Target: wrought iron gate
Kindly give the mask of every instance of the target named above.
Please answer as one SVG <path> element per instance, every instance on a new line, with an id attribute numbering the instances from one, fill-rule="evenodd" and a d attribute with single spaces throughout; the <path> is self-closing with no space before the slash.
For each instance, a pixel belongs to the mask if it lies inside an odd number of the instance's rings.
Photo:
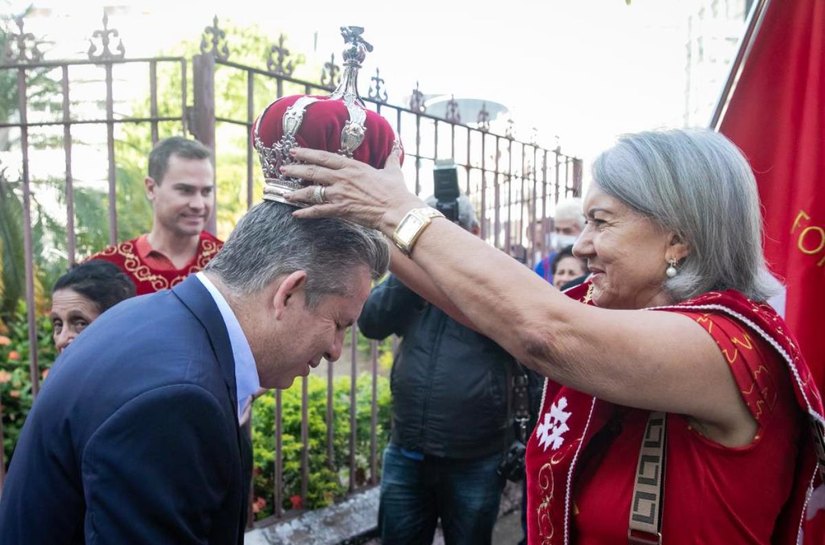
<path id="1" fill-rule="evenodd" d="M 316 83 L 292 77 L 296 59 L 286 48 L 284 36 L 270 48 L 264 67 L 254 67 L 230 61 L 226 35 L 216 17 L 203 33 L 200 54 L 190 57 L 126 58 L 123 43 L 104 15 L 103 28 L 92 35 L 87 60 L 44 61 L 34 36 L 24 31 L 24 21 L 16 19 L 17 29 L 6 32 L 6 50 L 0 68 L 0 77 L 12 83 L 17 102 L 11 105 L 15 113 L 0 124 L 10 143 L 3 155 L 3 176 L 20 195 L 31 394 L 36 396 L 41 378 L 38 350 L 39 334 L 37 272 L 49 252 L 56 251 L 63 266 L 84 259 L 91 249 L 78 247 L 79 221 L 76 199 L 83 188 L 105 188 L 108 244 L 120 240 L 119 205 L 126 181 L 123 164 L 127 157 L 147 157 L 152 146 L 164 135 L 189 133 L 213 150 L 217 179 L 232 182 L 233 192 L 220 194 L 210 229 L 227 234 L 234 218 L 224 211 L 252 206 L 262 191 L 263 177 L 247 137 L 255 117 L 270 101 L 285 95 L 326 93 L 334 87 L 341 72 L 333 54 Z M 556 201 L 581 192 L 581 161 L 554 149 L 516 139 L 511 129 L 500 135 L 490 131 L 489 114 L 483 107 L 474 123 L 461 122 L 455 104 L 448 104 L 446 116 L 433 116 L 425 110 L 422 92 L 416 87 L 406 105 L 390 104 L 385 84 L 377 69 L 365 102 L 388 119 L 405 145 L 405 174 L 411 189 L 420 194 L 432 193 L 432 168 L 436 159 L 453 158 L 459 167 L 461 185 L 479 210 L 483 238 L 501 249 L 523 248 L 528 266 L 538 257 L 532 245 L 546 230 Z M 35 227 L 49 213 L 65 223 L 65 240 L 43 241 L 34 236 Z M 308 479 L 307 380 L 302 381 L 303 404 L 301 488 L 305 496 Z M 373 431 L 369 474 L 365 483 L 357 481 L 354 470 L 349 472 L 349 491 L 378 482 L 376 442 Z M 230 97 L 242 107 L 226 113 L 227 96 L 220 82 L 244 80 L 246 89 Z M 332 455 L 332 369 L 330 365 L 327 402 L 328 448 Z M 355 467 L 355 379 L 352 386 L 350 468 Z M 145 85 L 149 96 L 121 99 L 117 91 Z M 284 516 L 282 487 L 274 487 L 275 518 Z M 281 391 L 276 392 L 276 441 L 280 440 Z M 352 375 L 356 374 L 357 332 L 352 328 Z M 275 483 L 283 481 L 281 453 L 276 452 Z M 371 364 L 374 385 L 377 371 L 375 344 Z M 373 386 L 373 430 L 375 426 L 375 390 Z M 4 467 L 0 448 L 0 487 Z M 59 177 L 57 188 L 45 179 Z"/>

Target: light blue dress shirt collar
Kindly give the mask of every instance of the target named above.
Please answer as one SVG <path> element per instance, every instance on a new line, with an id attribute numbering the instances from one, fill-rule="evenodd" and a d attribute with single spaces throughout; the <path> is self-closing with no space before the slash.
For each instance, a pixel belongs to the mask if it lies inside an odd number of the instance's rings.
<path id="1" fill-rule="evenodd" d="M 234 359 L 234 363 L 238 409 L 239 422 L 245 409 L 251 401 L 253 396 L 260 388 L 260 381 L 253 355 L 250 346 L 242 329 L 234 313 L 223 296 L 202 271 L 195 275 L 209 292 L 217 306 L 227 329 Z"/>

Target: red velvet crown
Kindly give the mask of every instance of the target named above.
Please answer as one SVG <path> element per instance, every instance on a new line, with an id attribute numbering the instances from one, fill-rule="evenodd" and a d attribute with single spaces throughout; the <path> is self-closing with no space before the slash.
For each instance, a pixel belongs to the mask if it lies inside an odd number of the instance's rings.
<path id="1" fill-rule="evenodd" d="M 258 152 L 266 182 L 264 199 L 285 202 L 284 195 L 307 185 L 302 179 L 284 177 L 279 167 L 293 162 L 288 150 L 295 147 L 305 147 L 338 153 L 366 163 L 376 168 L 383 168 L 394 147 L 400 145 L 390 124 L 381 115 L 366 109 L 357 92 L 357 70 L 371 46 L 360 38 L 361 28 L 346 27 L 341 29 L 347 42 L 344 58 L 345 71 L 340 84 L 331 96 L 294 95 L 280 98 L 269 105 L 253 124 L 251 137 L 253 145 Z"/>

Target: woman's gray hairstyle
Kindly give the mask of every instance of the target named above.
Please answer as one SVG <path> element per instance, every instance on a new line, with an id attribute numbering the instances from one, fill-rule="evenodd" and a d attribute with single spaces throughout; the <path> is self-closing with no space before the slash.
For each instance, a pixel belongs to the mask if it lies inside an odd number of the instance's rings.
<path id="1" fill-rule="evenodd" d="M 762 229 L 760 207 L 756 184 L 751 168 L 739 149 L 723 135 L 709 130 L 673 130 L 640 133 L 622 136 L 614 147 L 604 152 L 595 160 L 592 169 L 594 183 L 606 193 L 621 201 L 637 212 L 650 218 L 661 226 L 678 234 L 689 247 L 689 255 L 677 265 L 678 275 L 665 281 L 665 288 L 677 302 L 714 290 L 736 289 L 755 301 L 764 301 L 776 291 L 779 283 L 767 270 L 762 249 Z M 667 265 L 662 261 L 662 277 Z"/>
<path id="2" fill-rule="evenodd" d="M 313 307 L 319 303 L 321 296 L 327 294 L 346 295 L 352 292 L 352 268 L 364 264 L 370 269 L 372 278 L 377 279 L 384 275 L 389 265 L 389 247 L 380 232 L 340 219 L 297 219 L 292 216 L 293 207 L 278 202 L 264 202 L 250 209 L 241 219 L 222 249 L 205 269 L 217 274 L 233 293 L 243 295 L 256 293 L 279 277 L 300 270 L 307 271 L 306 289 L 307 305 Z"/>

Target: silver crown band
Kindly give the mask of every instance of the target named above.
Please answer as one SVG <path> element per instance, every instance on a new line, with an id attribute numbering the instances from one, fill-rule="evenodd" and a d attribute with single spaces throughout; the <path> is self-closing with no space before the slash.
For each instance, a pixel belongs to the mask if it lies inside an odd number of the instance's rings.
<path id="1" fill-rule="evenodd" d="M 253 141 L 261 162 L 266 184 L 263 199 L 282 202 L 296 206 L 307 206 L 285 200 L 285 196 L 307 185 L 302 179 L 284 176 L 280 167 L 297 163 L 290 154 L 290 150 L 299 146 L 295 137 L 301 127 L 307 108 L 322 99 L 309 96 L 302 96 L 287 109 L 283 117 L 283 136 L 271 147 L 266 146 L 259 136 L 259 121 L 265 116 L 268 109 L 263 112 L 253 127 Z M 330 95 L 329 100 L 341 100 L 346 108 L 349 117 L 341 131 L 341 142 L 338 153 L 351 158 L 355 150 L 363 143 L 366 133 L 367 110 L 357 91 L 357 73 L 368 51 L 372 51 L 373 47 L 362 38 L 363 28 L 357 27 L 340 27 L 346 45 L 343 53 L 345 69 L 340 82 L 334 92 Z M 318 196 L 318 189 L 312 196 Z M 319 195 L 323 199 L 323 189 Z"/>

